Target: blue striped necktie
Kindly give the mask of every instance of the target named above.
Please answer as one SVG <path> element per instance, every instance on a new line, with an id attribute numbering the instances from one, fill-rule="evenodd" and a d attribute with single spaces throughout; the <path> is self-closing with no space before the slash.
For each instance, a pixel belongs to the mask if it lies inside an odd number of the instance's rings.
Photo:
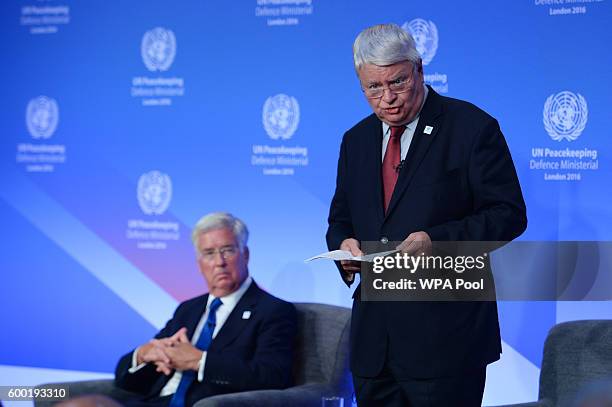
<path id="1" fill-rule="evenodd" d="M 223 304 L 220 298 L 215 298 L 210 305 L 208 317 L 196 344 L 197 348 L 205 352 L 209 347 L 212 341 L 213 334 L 216 324 L 216 310 Z M 189 387 L 195 379 L 197 372 L 192 370 L 183 371 L 179 385 L 170 402 L 168 407 L 184 407 L 186 394 Z"/>

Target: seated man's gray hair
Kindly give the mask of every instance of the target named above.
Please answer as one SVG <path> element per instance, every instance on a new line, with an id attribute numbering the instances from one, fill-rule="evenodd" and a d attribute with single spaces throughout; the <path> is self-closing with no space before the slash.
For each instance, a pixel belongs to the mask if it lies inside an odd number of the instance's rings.
<path id="1" fill-rule="evenodd" d="M 196 223 L 192 233 L 192 241 L 197 251 L 198 249 L 198 239 L 201 234 L 214 230 L 222 229 L 226 228 L 232 230 L 241 252 L 243 251 L 247 244 L 249 232 L 244 222 L 230 214 L 225 212 L 215 212 L 204 216 Z"/>

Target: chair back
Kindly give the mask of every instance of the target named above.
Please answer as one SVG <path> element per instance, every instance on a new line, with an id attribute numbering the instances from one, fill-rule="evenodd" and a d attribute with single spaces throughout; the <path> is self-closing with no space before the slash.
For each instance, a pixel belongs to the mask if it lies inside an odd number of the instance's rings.
<path id="1" fill-rule="evenodd" d="M 612 320 L 585 320 L 562 323 L 553 327 L 549 333 L 545 342 L 543 360 L 540 379 L 539 399 L 548 399 L 553 401 L 554 405 L 564 405 L 572 403 L 578 393 L 584 386 L 596 381 L 612 377 Z"/>
<path id="2" fill-rule="evenodd" d="M 328 383 L 337 395 L 350 396 L 352 392 L 352 381 L 349 369 L 349 340 L 351 311 L 347 308 L 325 304 L 305 303 L 296 303 L 298 318 L 298 332 L 294 349 L 294 384 L 299 385 L 311 383 Z"/>

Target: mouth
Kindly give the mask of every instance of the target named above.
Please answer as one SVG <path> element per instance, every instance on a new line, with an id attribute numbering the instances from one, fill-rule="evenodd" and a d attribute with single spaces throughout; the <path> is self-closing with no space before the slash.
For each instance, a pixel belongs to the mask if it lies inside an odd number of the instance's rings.
<path id="1" fill-rule="evenodd" d="M 389 108 L 385 108 L 384 111 L 389 114 L 395 114 L 399 113 L 400 108 L 398 107 L 393 107 Z"/>
<path id="2" fill-rule="evenodd" d="M 229 273 L 223 272 L 216 274 L 215 277 L 216 280 L 228 279 L 230 277 Z"/>

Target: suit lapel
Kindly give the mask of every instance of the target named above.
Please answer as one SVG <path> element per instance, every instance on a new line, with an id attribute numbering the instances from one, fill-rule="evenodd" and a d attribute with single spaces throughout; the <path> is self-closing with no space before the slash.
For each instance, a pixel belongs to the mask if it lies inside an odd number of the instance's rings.
<path id="1" fill-rule="evenodd" d="M 256 305 L 261 294 L 261 290 L 253 280 L 250 286 L 236 305 L 226 321 L 210 345 L 210 349 L 215 350 L 221 349 L 233 341 L 254 318 L 257 318 L 256 311 Z M 249 318 L 243 319 L 244 312 L 249 311 Z"/>
<path id="2" fill-rule="evenodd" d="M 193 337 L 195 330 L 205 311 L 207 306 L 208 294 L 207 294 L 202 297 L 204 302 L 200 306 L 200 311 L 189 314 L 185 322 L 185 326 L 187 329 L 187 337 L 191 339 Z"/>
<path id="3" fill-rule="evenodd" d="M 432 88 L 428 86 L 429 90 L 428 96 L 423 107 L 410 147 L 405 160 L 405 164 L 400 171 L 398 178 L 389 206 L 386 217 L 388 217 L 392 212 L 409 185 L 423 159 L 426 155 L 433 140 L 439 129 L 441 121 L 442 109 L 441 98 Z M 428 131 L 429 134 L 425 133 L 425 127 L 432 127 Z"/>

